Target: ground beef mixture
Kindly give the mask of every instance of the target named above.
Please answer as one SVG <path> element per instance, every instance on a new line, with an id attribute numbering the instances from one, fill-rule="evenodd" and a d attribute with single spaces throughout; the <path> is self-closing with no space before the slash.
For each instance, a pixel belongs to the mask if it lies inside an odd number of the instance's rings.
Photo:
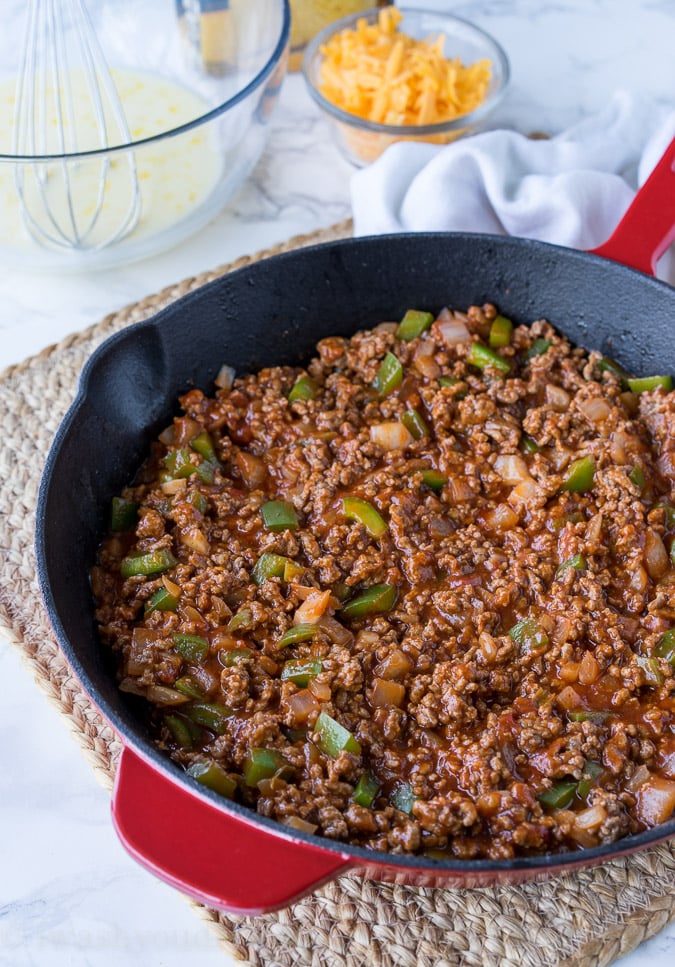
<path id="1" fill-rule="evenodd" d="M 307 370 L 279 366 L 233 380 L 224 368 L 214 399 L 195 388 L 181 398 L 182 413 L 160 437 L 136 481 L 113 504 L 113 528 L 103 544 L 92 579 L 102 640 L 118 655 L 120 689 L 146 699 L 158 745 L 200 782 L 291 827 L 378 850 L 436 856 L 505 858 L 605 844 L 670 818 L 675 805 L 675 395 L 666 378 L 632 380 L 614 363 L 573 347 L 545 321 L 514 327 L 489 304 L 462 312 L 416 313 L 347 338 L 322 339 Z"/>

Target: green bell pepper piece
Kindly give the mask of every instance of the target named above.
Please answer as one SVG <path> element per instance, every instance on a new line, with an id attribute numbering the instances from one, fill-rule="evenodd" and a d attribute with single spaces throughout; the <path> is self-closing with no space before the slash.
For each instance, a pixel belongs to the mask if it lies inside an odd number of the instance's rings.
<path id="1" fill-rule="evenodd" d="M 156 610 L 163 611 L 174 611 L 177 609 L 179 598 L 169 592 L 166 588 L 162 586 L 146 601 L 145 608 L 146 615 Z"/>
<path id="2" fill-rule="evenodd" d="M 397 338 L 407 342 L 419 336 L 430 327 L 434 320 L 434 317 L 432 313 L 410 309 L 406 312 L 398 327 L 396 334 Z"/>
<path id="3" fill-rule="evenodd" d="M 307 375 L 302 375 L 296 382 L 292 388 L 287 398 L 290 404 L 299 400 L 314 400 L 317 394 L 318 389 L 314 381 Z"/>
<path id="4" fill-rule="evenodd" d="M 646 481 L 644 472 L 640 466 L 636 465 L 628 475 L 631 482 L 640 489 L 644 488 Z"/>
<path id="5" fill-rule="evenodd" d="M 658 375 L 648 377 L 628 378 L 628 385 L 630 390 L 638 395 L 642 393 L 654 390 L 658 388 L 663 388 L 666 392 L 670 392 L 674 386 L 671 375 Z"/>
<path id="6" fill-rule="evenodd" d="M 301 624 L 290 627 L 277 642 L 276 647 L 280 649 L 288 646 L 292 644 L 296 644 L 312 640 L 320 630 L 318 625 L 314 624 Z"/>
<path id="7" fill-rule="evenodd" d="M 138 513 L 139 503 L 119 497 L 114 497 L 111 504 L 110 527 L 113 532 L 125 532 L 130 530 L 134 527 L 138 520 Z"/>
<path id="8" fill-rule="evenodd" d="M 552 808 L 559 809 L 567 807 L 572 801 L 577 790 L 578 784 L 576 781 L 562 781 L 555 784 L 537 796 L 538 801 L 543 804 Z"/>
<path id="9" fill-rule="evenodd" d="M 231 634 L 236 631 L 247 630 L 251 627 L 252 617 L 251 611 L 247 608 L 243 608 L 231 618 L 226 628 L 227 632 Z"/>
<path id="10" fill-rule="evenodd" d="M 421 472 L 422 480 L 423 484 L 432 490 L 437 493 L 441 492 L 444 485 L 447 483 L 448 479 L 446 475 L 435 469 L 428 469 Z"/>
<path id="11" fill-rule="evenodd" d="M 243 772 L 245 784 L 250 788 L 256 787 L 261 780 L 272 778 L 278 775 L 289 774 L 292 769 L 290 764 L 281 753 L 273 749 L 255 747 L 250 749 L 244 765 Z"/>
<path id="12" fill-rule="evenodd" d="M 539 626 L 534 618 L 528 618 L 519 622 L 508 631 L 509 637 L 520 647 L 521 651 L 526 652 L 541 650 L 547 648 L 549 644 L 549 639 L 547 635 Z"/>
<path id="13" fill-rule="evenodd" d="M 308 659 L 293 659 L 285 662 L 281 675 L 281 680 L 289 680 L 301 688 L 306 688 L 312 678 L 316 677 L 323 669 L 323 664 L 321 660 L 317 658 L 312 658 Z"/>
<path id="14" fill-rule="evenodd" d="M 245 647 L 237 647 L 228 650 L 220 651 L 220 660 L 225 667 L 231 667 L 235 665 L 239 662 L 250 658 L 253 654 L 253 650 Z"/>
<path id="15" fill-rule="evenodd" d="M 663 684 L 664 677 L 659 668 L 658 657 L 636 656 L 636 664 L 643 670 L 647 684 L 655 687 Z"/>
<path id="16" fill-rule="evenodd" d="M 391 803 L 398 809 L 411 816 L 414 803 L 417 799 L 411 786 L 407 783 L 402 783 L 394 789 L 390 796 Z"/>
<path id="17" fill-rule="evenodd" d="M 571 464 L 567 470 L 563 481 L 562 488 L 570 492 L 580 493 L 588 491 L 593 487 L 595 471 L 595 462 L 591 456 L 587 456 L 576 460 Z"/>
<path id="18" fill-rule="evenodd" d="M 212 438 L 208 432 L 204 430 L 190 441 L 191 448 L 200 455 L 208 462 L 219 466 L 220 462 L 216 453 Z"/>
<path id="19" fill-rule="evenodd" d="M 356 755 L 360 755 L 361 747 L 353 734 L 325 712 L 321 712 L 316 722 L 314 730 L 317 734 L 319 748 L 327 755 L 336 759 L 342 751 L 347 751 Z"/>
<path id="20" fill-rule="evenodd" d="M 524 355 L 524 359 L 528 361 L 537 356 L 542 355 L 548 351 L 552 344 L 550 340 L 543 338 L 537 338 L 532 343 Z"/>
<path id="21" fill-rule="evenodd" d="M 186 659 L 194 663 L 202 662 L 206 658 L 209 648 L 209 643 L 207 639 L 201 636 L 181 633 L 173 633 L 172 638 L 175 650 Z"/>
<path id="22" fill-rule="evenodd" d="M 175 566 L 178 562 L 171 552 L 165 548 L 154 551 L 130 556 L 123 559 L 120 565 L 120 573 L 123 578 L 139 575 L 149 575 L 163 572 Z"/>
<path id="23" fill-rule="evenodd" d="M 342 502 L 344 516 L 349 520 L 361 523 L 371 537 L 378 539 L 382 537 L 388 530 L 388 525 L 374 506 L 368 502 L 360 498 L 352 497 L 345 497 Z"/>
<path id="24" fill-rule="evenodd" d="M 197 464 L 192 462 L 192 454 L 191 450 L 183 448 L 170 451 L 165 456 L 163 460 L 167 480 L 188 478 L 197 471 Z"/>
<path id="25" fill-rule="evenodd" d="M 371 808 L 374 801 L 379 791 L 380 786 L 378 780 L 369 772 L 365 772 L 360 777 L 354 790 L 352 797 L 353 801 L 359 805 L 366 808 Z"/>
<path id="26" fill-rule="evenodd" d="M 356 619 L 373 614 L 387 613 L 394 605 L 397 597 L 397 590 L 395 586 L 386 584 L 373 586 L 352 598 L 342 607 L 342 615 L 350 619 Z"/>
<path id="27" fill-rule="evenodd" d="M 381 400 L 389 395 L 401 384 L 403 377 L 403 370 L 400 362 L 396 356 L 391 352 L 387 352 L 378 370 L 374 381 L 373 386 Z"/>
<path id="28" fill-rule="evenodd" d="M 187 750 L 191 749 L 195 743 L 201 738 L 201 731 L 196 724 L 182 716 L 171 714 L 166 714 L 163 719 L 173 738 L 180 747 Z"/>
<path id="29" fill-rule="evenodd" d="M 288 530 L 296 530 L 298 526 L 298 518 L 294 507 L 290 502 L 282 500 L 273 500 L 262 505 L 260 509 L 264 525 L 268 531 L 277 532 Z"/>
<path id="30" fill-rule="evenodd" d="M 496 351 L 478 342 L 473 342 L 470 347 L 466 358 L 468 363 L 482 370 L 488 368 L 493 368 L 504 374 L 509 373 L 511 369 L 511 365 L 509 361 L 500 356 Z"/>
<path id="31" fill-rule="evenodd" d="M 657 644 L 654 653 L 656 657 L 666 659 L 670 664 L 675 671 L 675 628 L 664 633 Z"/>
<path id="32" fill-rule="evenodd" d="M 511 320 L 499 314 L 492 322 L 489 334 L 489 346 L 494 349 L 501 348 L 510 344 L 513 328 L 513 324 Z"/>
<path id="33" fill-rule="evenodd" d="M 265 551 L 258 560 L 251 573 L 252 580 L 258 585 L 262 585 L 267 580 L 273 577 L 279 577 L 283 578 L 286 563 L 288 559 L 283 556 Z"/>
<path id="34" fill-rule="evenodd" d="M 468 392 L 468 386 L 466 386 L 465 381 L 457 377 L 451 376 L 442 376 L 438 378 L 438 382 L 441 387 L 452 387 L 461 384 L 465 384 L 465 389 L 457 392 L 454 397 L 459 400 L 465 398 Z"/>
<path id="35" fill-rule="evenodd" d="M 205 698 L 204 692 L 199 684 L 189 675 L 179 677 L 174 684 L 174 687 L 181 692 L 191 698 L 199 700 Z"/>
<path id="36" fill-rule="evenodd" d="M 202 761 L 192 763 L 187 769 L 187 774 L 203 785 L 218 793 L 228 799 L 232 799 L 236 790 L 236 781 L 230 776 L 225 771 L 218 763 Z"/>
<path id="37" fill-rule="evenodd" d="M 430 431 L 428 426 L 423 418 L 416 409 L 409 409 L 401 417 L 401 422 L 411 434 L 414 439 L 418 440 L 430 435 Z"/>
<path id="38" fill-rule="evenodd" d="M 193 722 L 219 734 L 223 734 L 227 727 L 227 720 L 234 714 L 232 710 L 218 703 L 200 702 L 196 702 L 185 708 L 185 713 Z"/>
<path id="39" fill-rule="evenodd" d="M 587 567 L 587 563 L 584 557 L 580 554 L 576 554 L 560 564 L 556 570 L 555 577 L 559 578 L 570 568 L 577 570 L 585 570 Z"/>
<path id="40" fill-rule="evenodd" d="M 193 507 L 203 515 L 204 515 L 208 512 L 210 505 L 208 500 L 200 491 L 195 489 L 189 493 L 186 499 Z"/>
<path id="41" fill-rule="evenodd" d="M 596 781 L 604 772 L 603 766 L 599 763 L 592 761 L 587 761 L 584 767 L 582 778 L 579 782 L 577 788 L 577 794 L 579 798 L 585 801 Z"/>
<path id="42" fill-rule="evenodd" d="M 527 454 L 533 454 L 541 451 L 541 448 L 532 437 L 525 433 L 524 433 L 521 438 L 519 446 L 522 451 Z"/>
<path id="43" fill-rule="evenodd" d="M 627 390 L 629 387 L 630 374 L 618 363 L 614 360 L 608 357 L 603 357 L 597 364 L 597 368 L 602 372 L 607 371 L 614 375 L 620 383 L 622 389 Z"/>

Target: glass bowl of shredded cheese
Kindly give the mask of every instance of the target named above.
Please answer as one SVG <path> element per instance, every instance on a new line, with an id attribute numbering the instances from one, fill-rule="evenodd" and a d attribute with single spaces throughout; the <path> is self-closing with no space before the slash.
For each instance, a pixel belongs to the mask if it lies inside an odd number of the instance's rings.
<path id="1" fill-rule="evenodd" d="M 360 167 L 376 159 L 392 143 L 406 140 L 445 144 L 475 131 L 501 100 L 509 79 L 509 62 L 501 46 L 483 30 L 460 18 L 434 11 L 388 7 L 346 17 L 336 22 L 316 36 L 305 52 L 303 71 L 311 96 L 332 120 L 337 145 L 348 160 Z"/>

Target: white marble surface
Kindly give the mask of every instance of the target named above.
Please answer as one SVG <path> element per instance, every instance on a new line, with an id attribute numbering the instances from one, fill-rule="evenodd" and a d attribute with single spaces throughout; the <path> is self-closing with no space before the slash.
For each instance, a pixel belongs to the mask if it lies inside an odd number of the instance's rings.
<path id="1" fill-rule="evenodd" d="M 232 962 L 179 895 L 134 864 L 118 844 L 109 819 L 109 801 L 61 719 L 35 685 L 13 649 L 0 640 L 2 762 L 0 768 L 0 967 L 114 967 L 186 967 L 221 967 Z M 0 369 L 97 320 L 109 312 L 177 280 L 303 232 L 331 224 L 349 214 L 349 167 L 338 155 L 299 78 L 291 76 L 285 86 L 267 152 L 254 174 L 223 215 L 178 249 L 140 264 L 87 276 L 47 276 L 0 269 Z M 424 5 L 449 8 L 490 30 L 507 50 L 513 69 L 512 87 L 493 122 L 526 131 L 538 129 L 555 132 L 600 107 L 612 92 L 620 88 L 671 99 L 675 96 L 675 1 L 671 0 L 480 0 L 462 3 L 427 0 Z M 675 924 L 620 962 L 625 967 L 666 967 L 675 963 Z"/>

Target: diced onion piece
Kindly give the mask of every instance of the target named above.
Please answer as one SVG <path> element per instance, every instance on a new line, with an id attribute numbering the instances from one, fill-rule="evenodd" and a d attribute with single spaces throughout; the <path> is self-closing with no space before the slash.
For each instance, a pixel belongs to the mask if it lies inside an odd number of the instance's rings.
<path id="1" fill-rule="evenodd" d="M 183 478 L 177 478 L 172 480 L 166 481 L 160 484 L 160 488 L 164 494 L 171 496 L 180 492 L 184 492 L 187 488 L 187 479 Z"/>
<path id="2" fill-rule="evenodd" d="M 180 705 L 190 701 L 190 697 L 175 689 L 166 686 L 158 685 L 152 685 L 148 687 L 146 694 L 149 701 L 160 706 L 171 706 Z"/>
<path id="3" fill-rule="evenodd" d="M 391 451 L 405 448 L 415 441 L 413 437 L 405 426 L 398 421 L 389 421 L 377 425 L 371 426 L 370 431 L 371 441 L 386 451 Z"/>
<path id="4" fill-rule="evenodd" d="M 331 689 L 329 684 L 325 682 L 319 682 L 316 678 L 312 678 L 309 683 L 308 689 L 316 699 L 321 702 L 326 702 L 331 700 Z"/>
<path id="5" fill-rule="evenodd" d="M 494 464 L 494 468 L 497 473 L 506 483 L 513 484 L 517 484 L 523 481 L 532 479 L 525 461 L 519 454 L 498 455 Z"/>
<path id="6" fill-rule="evenodd" d="M 285 703 L 295 723 L 303 724 L 311 720 L 312 725 L 318 715 L 320 710 L 319 705 L 314 696 L 307 688 L 298 691 L 287 698 Z"/>
<path id="7" fill-rule="evenodd" d="M 576 690 L 570 686 L 567 686 L 561 690 L 556 697 L 556 701 L 558 705 L 567 710 L 578 708 L 583 704 L 581 698 Z"/>
<path id="8" fill-rule="evenodd" d="M 190 527 L 181 533 L 181 541 L 191 549 L 202 555 L 208 555 L 210 548 L 209 543 L 202 531 L 197 527 Z"/>
<path id="9" fill-rule="evenodd" d="M 327 609 L 331 598 L 331 590 L 325 591 L 316 591 L 310 594 L 303 603 L 296 611 L 293 620 L 294 625 L 308 624 L 315 625 Z"/>
<path id="10" fill-rule="evenodd" d="M 646 589 L 648 580 L 648 576 L 645 568 L 640 565 L 632 569 L 629 582 L 632 589 L 639 593 L 643 593 Z"/>
<path id="11" fill-rule="evenodd" d="M 675 809 L 675 781 L 654 776 L 641 785 L 637 791 L 636 813 L 639 820 L 649 827 L 665 822 L 670 819 Z"/>
<path id="12" fill-rule="evenodd" d="M 304 820 L 302 818 L 295 816 L 290 816 L 279 819 L 280 823 L 294 830 L 310 834 L 313 834 L 318 829 L 317 825 Z"/>
<path id="13" fill-rule="evenodd" d="M 552 408 L 558 412 L 565 412 L 569 407 L 571 400 L 569 393 L 561 387 L 553 384 L 547 384 L 545 388 L 545 395 L 546 401 Z"/>
<path id="14" fill-rule="evenodd" d="M 412 670 L 412 663 L 406 654 L 401 649 L 393 649 L 379 664 L 375 670 L 377 675 L 381 678 L 387 680 L 394 680 L 405 677 Z"/>
<path id="15" fill-rule="evenodd" d="M 345 646 L 351 645 L 354 640 L 354 636 L 352 632 L 347 629 L 338 621 L 330 615 L 324 614 L 317 623 L 324 630 L 327 635 L 335 644 Z"/>
<path id="16" fill-rule="evenodd" d="M 665 574 L 669 567 L 669 559 L 668 554 L 661 538 L 653 529 L 649 528 L 646 532 L 645 538 L 644 555 L 644 560 L 645 566 L 649 575 L 653 580 L 657 580 Z"/>
<path id="17" fill-rule="evenodd" d="M 608 418 L 611 412 L 611 408 L 604 398 L 594 398 L 583 400 L 578 403 L 578 408 L 589 421 L 596 424 L 603 422 Z"/>
<path id="18" fill-rule="evenodd" d="M 626 447 L 628 442 L 628 438 L 625 432 L 621 430 L 617 430 L 610 436 L 610 455 L 612 459 L 616 464 L 621 465 L 625 464 L 627 460 L 627 456 Z"/>
<path id="19" fill-rule="evenodd" d="M 595 804 L 575 814 L 574 821 L 571 833 L 573 838 L 577 838 L 576 834 L 591 833 L 596 832 L 607 818 L 607 812 L 604 806 L 600 804 Z"/>
<path id="20" fill-rule="evenodd" d="M 160 433 L 158 437 L 159 441 L 167 446 L 171 446 L 174 444 L 176 435 L 175 430 L 175 426 L 172 424 Z"/>
<path id="21" fill-rule="evenodd" d="M 579 678 L 579 674 L 580 662 L 569 661 L 564 663 L 560 666 L 558 674 L 563 681 L 571 683 L 577 682 Z"/>
<path id="22" fill-rule="evenodd" d="M 405 694 L 405 686 L 398 682 L 379 678 L 375 678 L 370 698 L 371 704 L 375 707 L 381 707 L 390 706 L 399 707 L 403 701 Z"/>
<path id="23" fill-rule="evenodd" d="M 463 321 L 455 317 L 451 317 L 437 322 L 435 325 L 435 330 L 440 336 L 447 347 L 452 347 L 458 344 L 467 342 L 471 339 L 471 335 L 467 327 Z"/>
<path id="24" fill-rule="evenodd" d="M 223 365 L 220 369 L 214 380 L 215 385 L 221 389 L 228 391 L 232 388 L 235 376 L 235 369 L 228 365 Z"/>
<path id="25" fill-rule="evenodd" d="M 494 508 L 486 512 L 484 516 L 487 524 L 492 530 L 501 531 L 505 531 L 513 529 L 518 523 L 520 518 L 517 512 L 511 508 L 508 504 L 500 503 Z"/>
<path id="26" fill-rule="evenodd" d="M 146 688 L 142 686 L 136 678 L 127 676 L 128 677 L 123 678 L 118 687 L 123 692 L 140 696 L 145 697 L 146 693 Z"/>
<path id="27" fill-rule="evenodd" d="M 580 684 L 585 685 L 592 684 L 598 678 L 600 671 L 598 663 L 592 652 L 586 651 L 583 656 L 579 668 L 578 680 Z"/>
<path id="28" fill-rule="evenodd" d="M 166 575 L 162 575 L 162 582 L 165 588 L 170 595 L 177 598 L 181 596 L 181 588 L 174 582 L 169 579 Z"/>
<path id="29" fill-rule="evenodd" d="M 415 368 L 424 376 L 430 379 L 435 379 L 440 375 L 441 371 L 440 367 L 433 357 L 436 350 L 436 344 L 430 339 L 421 339 L 414 352 L 414 360 Z"/>
<path id="30" fill-rule="evenodd" d="M 538 497 L 540 493 L 538 486 L 534 480 L 531 478 L 517 484 L 510 493 L 507 499 L 511 505 L 518 506 Z"/>
<path id="31" fill-rule="evenodd" d="M 651 774 L 648 768 L 644 765 L 640 765 L 635 771 L 629 780 L 625 784 L 625 788 L 631 792 L 635 793 L 640 786 L 647 780 L 650 778 Z"/>
<path id="32" fill-rule="evenodd" d="M 675 779 L 675 751 L 671 751 L 662 756 L 661 770 L 665 776 L 671 779 Z"/>
<path id="33" fill-rule="evenodd" d="M 668 450 L 659 457 L 657 461 L 657 466 L 660 473 L 671 481 L 675 481 L 675 450 Z"/>
<path id="34" fill-rule="evenodd" d="M 239 451 L 235 456 L 234 461 L 244 482 L 249 489 L 254 489 L 261 486 L 265 479 L 267 474 L 266 466 L 261 458 L 245 451 Z"/>
<path id="35" fill-rule="evenodd" d="M 473 491 L 467 479 L 463 477 L 449 476 L 447 484 L 449 492 L 451 503 L 459 503 L 473 499 L 474 495 Z"/>

